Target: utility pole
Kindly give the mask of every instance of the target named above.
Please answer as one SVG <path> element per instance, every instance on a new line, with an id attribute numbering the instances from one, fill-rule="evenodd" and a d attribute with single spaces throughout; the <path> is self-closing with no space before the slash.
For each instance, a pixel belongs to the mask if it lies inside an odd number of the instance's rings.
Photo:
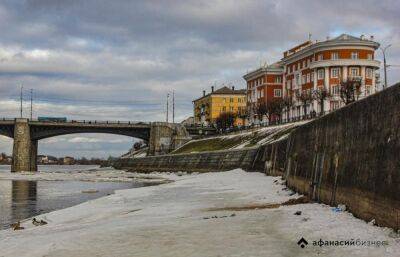
<path id="1" fill-rule="evenodd" d="M 173 103 L 172 108 L 173 109 L 172 113 L 173 117 L 172 115 L 172 122 L 175 123 L 175 105 L 174 90 L 172 93 L 172 101 L 173 101 L 172 105 Z"/>
<path id="2" fill-rule="evenodd" d="M 33 118 L 33 89 L 30 89 L 30 120 L 34 119 Z"/>
<path id="3" fill-rule="evenodd" d="M 166 121 L 168 124 L 169 112 L 168 113 L 169 106 L 169 93 L 167 93 L 166 109 Z"/>
<path id="4" fill-rule="evenodd" d="M 381 50 L 383 54 L 384 64 L 384 78 L 385 84 L 384 82 L 383 90 L 386 86 L 387 88 L 387 69 L 388 65 L 386 63 L 386 52 L 385 54 L 386 49 L 390 47 L 392 45 L 390 44 L 385 47 L 384 48 L 380 47 Z"/>
<path id="5" fill-rule="evenodd" d="M 23 96 L 23 87 L 21 84 L 20 89 L 20 118 L 22 118 L 22 114 L 23 116 L 22 111 Z"/>

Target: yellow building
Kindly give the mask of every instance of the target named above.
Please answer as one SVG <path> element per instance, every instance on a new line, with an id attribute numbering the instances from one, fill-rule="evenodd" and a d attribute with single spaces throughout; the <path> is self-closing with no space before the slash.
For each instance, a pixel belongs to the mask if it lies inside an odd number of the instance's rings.
<path id="1" fill-rule="evenodd" d="M 194 107 L 194 112 L 195 124 L 211 125 L 216 123 L 216 119 L 223 113 L 231 113 L 235 115 L 234 125 L 244 125 L 244 119 L 246 107 L 246 90 L 235 90 L 234 87 L 230 88 L 225 86 L 215 91 L 213 86 L 211 93 L 207 94 L 203 90 L 203 96 L 193 101 Z"/>

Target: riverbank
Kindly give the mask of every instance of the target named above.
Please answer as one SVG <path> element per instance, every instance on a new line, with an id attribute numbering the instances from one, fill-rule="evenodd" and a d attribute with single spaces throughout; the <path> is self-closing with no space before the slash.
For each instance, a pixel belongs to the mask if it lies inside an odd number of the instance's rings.
<path id="1" fill-rule="evenodd" d="M 69 208 L 42 215 L 38 218 L 48 221 L 48 225 L 36 227 L 28 222 L 21 223 L 26 229 L 19 231 L 0 231 L 0 256 L 175 256 L 350 256 L 395 256 L 400 250 L 400 245 L 391 229 L 377 227 L 355 218 L 347 212 L 335 212 L 328 205 L 312 204 L 279 205 L 300 196 L 286 189 L 279 177 L 272 177 L 259 173 L 247 173 L 240 170 L 226 172 L 184 175 L 162 174 L 163 178 L 176 181 L 172 183 L 155 186 L 116 191 L 115 194 L 94 200 Z M 326 241 L 343 240 L 357 240 L 384 241 L 387 245 L 378 247 L 366 246 L 313 246 L 313 242 L 321 239 Z M 310 243 L 303 249 L 298 246 L 297 242 L 302 236 Z"/>

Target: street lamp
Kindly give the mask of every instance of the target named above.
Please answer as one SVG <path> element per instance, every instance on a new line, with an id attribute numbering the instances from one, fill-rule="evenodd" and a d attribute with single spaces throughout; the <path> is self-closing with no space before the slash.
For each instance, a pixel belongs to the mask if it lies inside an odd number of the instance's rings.
<path id="1" fill-rule="evenodd" d="M 385 83 L 383 87 L 384 90 L 385 86 L 387 87 L 387 67 L 390 66 L 386 64 L 386 57 L 385 53 L 386 49 L 390 47 L 392 45 L 390 44 L 385 47 L 384 48 L 380 47 L 381 50 L 383 54 L 384 64 L 384 77 Z"/>

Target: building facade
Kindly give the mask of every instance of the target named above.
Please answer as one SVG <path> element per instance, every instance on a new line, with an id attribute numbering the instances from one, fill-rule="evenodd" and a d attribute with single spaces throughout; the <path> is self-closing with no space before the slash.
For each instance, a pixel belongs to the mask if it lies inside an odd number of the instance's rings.
<path id="1" fill-rule="evenodd" d="M 261 103 L 267 104 L 270 100 L 280 96 L 290 100 L 290 107 L 285 107 L 282 114 L 282 118 L 297 118 L 314 113 L 324 113 L 332 111 L 345 105 L 340 96 L 340 84 L 349 80 L 358 80 L 361 86 L 356 99 L 360 99 L 376 92 L 378 83 L 379 74 L 375 71 L 379 70 L 380 62 L 375 59 L 375 51 L 379 48 L 379 44 L 372 38 L 359 37 L 343 34 L 335 38 L 319 42 L 307 41 L 284 52 L 281 61 L 270 66 L 260 68 L 243 76 L 247 83 L 249 113 L 254 114 L 254 106 Z M 323 91 L 330 95 L 322 100 L 315 95 Z M 283 89 L 281 93 L 277 93 L 279 88 Z M 313 99 L 309 99 L 305 96 L 313 96 Z M 255 115 L 249 115 L 250 121 Z"/>
<path id="2" fill-rule="evenodd" d="M 234 123 L 236 125 L 244 125 L 244 118 L 246 110 L 246 90 L 235 90 L 235 87 L 229 88 L 225 86 L 214 91 L 214 87 L 211 87 L 211 92 L 207 95 L 205 90 L 203 92 L 203 96 L 193 101 L 194 109 L 194 120 L 195 124 L 207 125 L 211 125 L 215 124 L 219 116 L 223 113 L 231 113 L 236 116 Z"/>
<path id="3" fill-rule="evenodd" d="M 271 102 L 277 99 L 281 99 L 283 94 L 282 90 L 283 86 L 283 67 L 281 63 L 274 63 L 274 64 L 267 66 L 266 65 L 248 73 L 242 77 L 246 80 L 247 88 L 247 109 L 249 120 L 252 124 L 256 121 L 262 121 L 266 119 L 266 116 L 262 117 L 257 113 L 257 109 L 262 105 L 266 106 Z"/>
<path id="4" fill-rule="evenodd" d="M 285 52 L 282 61 L 284 71 L 283 86 L 284 95 L 292 99 L 292 106 L 285 113 L 289 112 L 289 117 L 294 118 L 308 115 L 312 112 L 319 113 L 323 113 L 332 111 L 345 105 L 340 96 L 340 84 L 344 81 L 353 80 L 357 80 L 361 82 L 360 92 L 357 98 L 360 99 L 376 92 L 377 88 L 376 71 L 380 66 L 380 62 L 375 59 L 375 51 L 379 48 L 379 44 L 373 40 L 373 37 L 367 39 L 363 36 L 358 38 L 345 34 L 343 34 L 335 38 L 320 42 L 316 42 L 308 41 Z M 323 101 L 315 99 L 307 103 L 301 99 L 301 94 L 305 92 L 312 95 L 316 92 L 322 91 L 329 92 L 329 97 Z"/>

